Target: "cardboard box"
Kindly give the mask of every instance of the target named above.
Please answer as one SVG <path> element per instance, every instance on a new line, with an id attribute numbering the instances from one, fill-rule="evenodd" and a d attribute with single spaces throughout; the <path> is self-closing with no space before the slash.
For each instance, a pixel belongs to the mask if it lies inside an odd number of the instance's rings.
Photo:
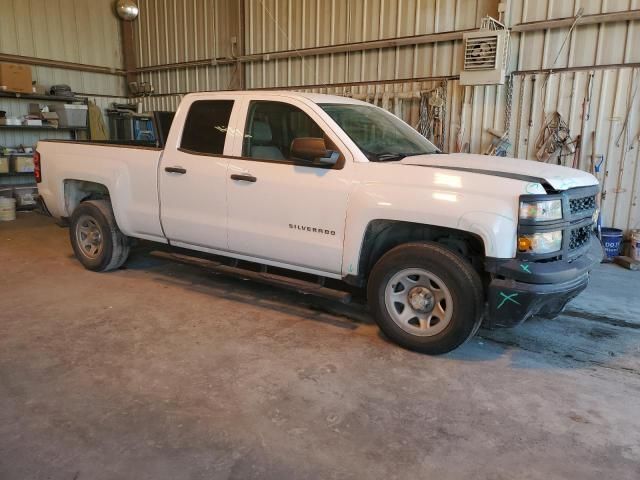
<path id="1" fill-rule="evenodd" d="M 45 124 L 50 126 L 57 127 L 58 127 L 59 123 L 59 118 L 57 113 L 55 112 L 42 112 L 41 115 L 42 119 L 43 119 Z"/>
<path id="2" fill-rule="evenodd" d="M 45 106 L 37 103 L 29 103 L 28 110 L 29 114 L 31 115 L 35 115 L 40 116 L 41 114 L 42 108 Z"/>
<path id="3" fill-rule="evenodd" d="M 0 173 L 9 173 L 9 159 L 5 157 L 1 157 L 0 160 Z"/>
<path id="4" fill-rule="evenodd" d="M 26 65 L 6 63 L 0 63 L 0 87 L 7 91 L 23 93 L 33 93 L 31 67 Z"/>

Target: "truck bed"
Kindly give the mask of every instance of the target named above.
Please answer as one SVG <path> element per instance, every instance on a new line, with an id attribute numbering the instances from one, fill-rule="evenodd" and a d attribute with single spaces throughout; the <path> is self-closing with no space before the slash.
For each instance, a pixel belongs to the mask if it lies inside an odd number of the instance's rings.
<path id="1" fill-rule="evenodd" d="M 73 194 L 74 189 L 85 186 L 87 182 L 103 186 L 109 194 L 118 225 L 124 234 L 152 240 L 164 241 L 159 218 L 157 171 L 162 152 L 161 148 L 138 142 L 104 142 L 53 140 L 38 141 L 37 150 L 40 155 L 42 181 L 38 186 L 39 193 L 52 215 L 57 218 L 70 216 L 76 203 L 83 199 Z"/>

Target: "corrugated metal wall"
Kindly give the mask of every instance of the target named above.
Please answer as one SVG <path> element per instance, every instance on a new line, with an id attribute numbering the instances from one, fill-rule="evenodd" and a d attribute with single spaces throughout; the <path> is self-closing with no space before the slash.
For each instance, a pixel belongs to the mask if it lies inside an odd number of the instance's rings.
<path id="1" fill-rule="evenodd" d="M 135 40 L 138 65 L 142 67 L 206 59 L 229 58 L 238 54 L 236 49 L 232 44 L 232 37 L 238 35 L 238 2 L 233 0 L 139 0 L 140 15 L 135 24 Z M 140 80 L 150 82 L 154 85 L 156 92 L 164 93 L 230 89 L 235 69 L 234 65 L 218 65 L 214 63 L 207 66 L 200 66 L 140 74 Z M 150 109 L 174 110 L 179 102 L 179 96 L 161 96 L 145 103 Z"/>
<path id="2" fill-rule="evenodd" d="M 481 17 L 487 14 L 496 15 L 497 9 L 495 0 L 270 0 L 246 1 L 246 45 L 248 55 L 281 50 L 297 50 L 305 48 L 475 28 Z M 346 53 L 254 63 L 248 66 L 247 83 L 251 88 L 295 85 L 326 84 L 455 74 L 461 65 L 460 48 L 461 41 Z"/>
<path id="3" fill-rule="evenodd" d="M 619 22 L 604 24 L 578 25 L 559 56 L 558 51 L 570 28 L 525 32 L 514 36 L 512 47 L 512 69 L 519 70 L 587 66 L 621 63 L 640 62 L 640 52 L 637 47 L 640 43 L 640 28 L 636 22 Z M 584 15 L 617 12 L 640 9 L 640 1 L 636 0 L 513 0 L 511 4 L 511 24 L 515 25 L 521 23 L 572 17 L 582 8 Z"/>
<path id="4" fill-rule="evenodd" d="M 244 0 L 244 54 L 265 54 L 257 61 L 244 63 L 238 68 L 232 64 L 211 64 L 142 74 L 142 79 L 152 81 L 159 95 L 144 100 L 148 109 L 175 109 L 183 92 L 225 89 L 236 84 L 238 73 L 244 73 L 247 88 L 290 88 L 357 96 L 387 108 L 416 127 L 419 116 L 419 93 L 440 86 L 442 81 L 413 81 L 417 78 L 457 76 L 462 65 L 462 44 L 461 40 L 312 56 L 297 55 L 295 50 L 338 44 L 476 28 L 482 15 L 497 16 L 498 0 Z M 577 25 L 568 38 L 570 27 L 511 34 L 510 70 L 524 72 L 514 76 L 510 136 L 514 156 L 535 159 L 535 141 L 549 114 L 558 111 L 569 125 L 573 137 L 582 131 L 585 140 L 578 165 L 588 170 L 591 150 L 606 157 L 604 224 L 627 228 L 640 228 L 638 150 L 640 93 L 634 97 L 635 85 L 640 82 L 638 67 L 594 69 L 590 120 L 582 123 L 582 105 L 590 73 L 585 67 L 640 63 L 640 30 L 639 21 Z M 239 3 L 231 0 L 140 0 L 141 14 L 135 28 L 140 67 L 205 59 L 226 59 L 239 54 L 232 46 L 231 38 L 238 33 Z M 446 143 L 452 152 L 462 126 L 461 144 L 468 144 L 470 152 L 483 153 L 494 138 L 486 129 L 504 130 L 507 105 L 507 86 L 463 87 L 453 78 L 446 81 Z M 571 17 L 581 9 L 584 15 L 640 9 L 640 0 L 511 0 L 507 20 L 511 27 L 521 23 Z M 627 147 L 616 144 L 628 110 Z M 291 59 L 269 59 L 268 53 L 291 49 Z M 571 69 L 556 74 L 538 73 L 534 83 L 532 69 Z M 382 79 L 397 83 L 373 84 Z M 594 148 L 591 131 L 596 131 Z"/>
<path id="5" fill-rule="evenodd" d="M 605 156 L 601 172 L 597 175 L 603 183 L 603 225 L 626 229 L 640 228 L 640 210 L 638 203 L 640 184 L 639 152 L 640 130 L 640 68 L 621 68 L 557 73 L 550 76 L 546 74 L 516 76 L 514 84 L 514 102 L 511 137 L 514 157 L 536 159 L 537 143 L 541 130 L 551 114 L 558 112 L 567 124 L 573 138 L 582 134 L 582 150 L 575 159 L 567 158 L 564 163 L 571 167 L 574 161 L 576 166 L 593 173 L 592 154 Z M 590 116 L 583 123 L 583 102 L 590 88 L 592 94 L 591 103 L 585 107 Z M 589 79 L 593 75 L 591 87 Z"/>
<path id="6" fill-rule="evenodd" d="M 0 0 L 0 52 L 9 54 L 57 60 L 115 68 L 122 68 L 122 54 L 118 20 L 113 12 L 113 2 L 109 0 Z M 44 67 L 33 67 L 33 78 L 39 82 L 48 85 L 59 83 L 69 84 L 75 91 L 92 94 L 125 96 L 126 92 L 123 78 L 115 75 L 91 73 Z"/>
<path id="7" fill-rule="evenodd" d="M 112 0 L 0 0 L 0 53 L 113 68 L 122 68 L 122 58 L 120 34 L 118 19 L 114 14 Z M 86 72 L 60 68 L 32 66 L 32 79 L 47 87 L 56 84 L 68 84 L 76 92 L 87 95 L 103 110 L 113 101 L 126 101 L 126 92 L 124 78 L 116 75 Z M 51 131 L 3 130 L 0 139 L 0 144 L 9 146 L 24 145 L 34 145 L 40 138 L 69 138 L 69 131 Z M 27 114 L 29 102 L 0 98 L 0 108 L 13 117 Z"/>

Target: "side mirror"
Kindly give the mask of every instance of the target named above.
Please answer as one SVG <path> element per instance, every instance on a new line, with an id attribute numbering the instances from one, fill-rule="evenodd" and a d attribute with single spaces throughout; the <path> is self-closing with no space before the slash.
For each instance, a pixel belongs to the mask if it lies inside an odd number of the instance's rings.
<path id="1" fill-rule="evenodd" d="M 340 157 L 339 152 L 327 150 L 324 138 L 304 137 L 293 139 L 290 149 L 291 155 L 294 158 L 300 159 L 312 162 L 316 162 L 325 165 L 335 165 Z"/>

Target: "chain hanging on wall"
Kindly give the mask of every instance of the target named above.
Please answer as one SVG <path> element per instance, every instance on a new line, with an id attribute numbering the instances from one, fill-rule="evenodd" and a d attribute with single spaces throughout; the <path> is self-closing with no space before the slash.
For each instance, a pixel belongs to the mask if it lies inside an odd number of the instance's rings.
<path id="1" fill-rule="evenodd" d="M 441 84 L 442 88 L 442 95 L 443 103 L 441 109 L 442 135 L 441 143 L 437 146 L 444 152 L 448 152 L 448 145 L 446 144 L 447 134 L 447 112 L 448 84 L 448 80 L 444 79 Z"/>
<path id="2" fill-rule="evenodd" d="M 513 76 L 512 74 L 507 77 L 506 84 L 506 102 L 505 107 L 504 130 L 507 140 L 510 140 L 511 117 L 512 113 L 513 87 Z"/>

